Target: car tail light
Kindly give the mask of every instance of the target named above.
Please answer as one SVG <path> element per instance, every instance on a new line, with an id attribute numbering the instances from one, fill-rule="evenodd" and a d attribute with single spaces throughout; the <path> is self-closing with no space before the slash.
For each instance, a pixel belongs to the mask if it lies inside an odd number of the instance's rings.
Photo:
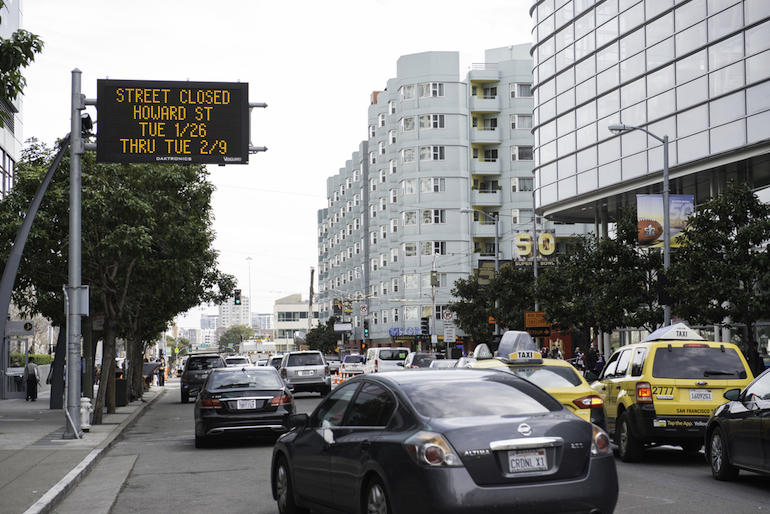
<path id="1" fill-rule="evenodd" d="M 653 403 L 651 388 L 650 384 L 646 382 L 638 382 L 636 385 L 636 399 L 637 403 Z"/>
<path id="2" fill-rule="evenodd" d="M 578 408 L 583 409 L 597 409 L 603 407 L 603 401 L 601 397 L 595 395 L 591 395 L 574 400 L 573 402 Z"/>
<path id="3" fill-rule="evenodd" d="M 325 367 L 325 376 L 330 376 L 330 369 L 328 363 Z"/>
<path id="4" fill-rule="evenodd" d="M 288 395 L 281 395 L 273 398 L 271 402 L 271 406 L 277 407 L 278 406 L 293 405 L 293 400 L 292 396 Z"/>
<path id="5" fill-rule="evenodd" d="M 214 399 L 208 398 L 210 399 L 201 399 L 199 406 L 202 409 L 219 409 L 223 407 L 221 403 L 218 399 Z"/>
<path id="6" fill-rule="evenodd" d="M 685 348 L 709 348 L 709 345 L 704 343 L 687 343 L 682 345 Z"/>
<path id="7" fill-rule="evenodd" d="M 281 370 L 281 374 L 282 378 L 286 378 L 287 377 L 287 373 L 286 368 L 284 368 Z"/>
<path id="8" fill-rule="evenodd" d="M 186 381 L 187 379 L 187 373 L 186 371 L 182 373 L 181 378 L 182 381 Z"/>
<path id="9" fill-rule="evenodd" d="M 596 425 L 593 425 L 593 431 L 591 449 L 591 456 L 611 454 L 610 438 L 606 432 Z"/>
<path id="10" fill-rule="evenodd" d="M 406 440 L 404 444 L 409 454 L 421 465 L 452 467 L 463 467 L 462 462 L 453 449 L 441 434 L 430 432 L 419 432 Z"/>
<path id="11" fill-rule="evenodd" d="M 378 372 L 378 360 L 375 359 L 374 362 L 374 371 L 375 373 Z"/>

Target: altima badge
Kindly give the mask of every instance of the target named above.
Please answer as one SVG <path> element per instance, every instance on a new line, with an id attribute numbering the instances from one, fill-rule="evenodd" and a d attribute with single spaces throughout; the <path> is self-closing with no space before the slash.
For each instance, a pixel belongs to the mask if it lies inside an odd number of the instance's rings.
<path id="1" fill-rule="evenodd" d="M 529 436 L 532 432 L 531 428 L 528 424 L 524 423 L 518 426 L 518 432 L 525 436 Z"/>

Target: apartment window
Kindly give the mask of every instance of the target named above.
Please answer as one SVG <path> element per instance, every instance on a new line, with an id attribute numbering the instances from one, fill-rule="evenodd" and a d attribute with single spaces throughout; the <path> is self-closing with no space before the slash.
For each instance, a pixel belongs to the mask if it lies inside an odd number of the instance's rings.
<path id="1" fill-rule="evenodd" d="M 392 278 L 391 281 L 391 289 L 393 293 L 394 293 L 398 292 L 399 288 L 399 286 L 400 278 Z"/>
<path id="2" fill-rule="evenodd" d="M 397 161 L 394 159 L 389 161 L 389 165 L 390 171 L 391 174 L 395 174 L 397 171 Z"/>
<path id="3" fill-rule="evenodd" d="M 375 137 L 376 133 L 376 129 L 375 125 L 370 125 L 369 128 L 369 137 L 371 138 Z"/>
<path id="4" fill-rule="evenodd" d="M 391 233 L 397 233 L 398 229 L 398 219 L 395 218 L 390 220 L 390 229 Z"/>
<path id="5" fill-rule="evenodd" d="M 511 129 L 532 129 L 532 115 L 511 115 Z"/>
<path id="6" fill-rule="evenodd" d="M 369 210 L 370 214 L 370 218 L 375 218 L 377 214 L 377 209 L 376 205 L 370 205 Z"/>
<path id="7" fill-rule="evenodd" d="M 407 132 L 414 131 L 415 129 L 415 118 L 413 117 L 406 117 L 401 119 L 401 128 L 402 132 Z"/>
<path id="8" fill-rule="evenodd" d="M 385 295 L 389 294 L 388 293 L 388 283 L 386 282 L 381 282 L 380 285 L 380 294 Z"/>
<path id="9" fill-rule="evenodd" d="M 370 191 L 376 191 L 376 185 L 377 183 L 375 178 L 371 178 L 369 179 Z"/>
<path id="10" fill-rule="evenodd" d="M 353 223 L 353 229 L 355 230 L 359 230 L 360 228 L 360 219 L 358 218 L 354 218 Z"/>
<path id="11" fill-rule="evenodd" d="M 484 161 L 487 162 L 496 162 L 498 158 L 498 150 L 496 149 L 491 149 L 487 150 L 484 150 Z"/>
<path id="12" fill-rule="evenodd" d="M 380 114 L 378 115 L 379 127 L 384 127 L 386 123 L 386 118 L 385 114 Z"/>
<path id="13" fill-rule="evenodd" d="M 391 115 L 396 113 L 396 102 L 395 100 L 391 100 L 388 102 L 388 106 L 389 114 L 391 114 Z"/>
<path id="14" fill-rule="evenodd" d="M 379 150 L 379 154 L 382 155 L 386 153 L 386 144 L 384 141 L 380 141 L 378 144 Z"/>
<path id="15" fill-rule="evenodd" d="M 333 194 L 333 202 L 336 202 L 340 200 L 339 192 L 335 191 Z"/>
<path id="16" fill-rule="evenodd" d="M 402 195 L 416 194 L 416 179 L 408 179 L 401 182 L 402 186 Z"/>
<path id="17" fill-rule="evenodd" d="M 515 147 L 511 147 L 511 157 L 512 161 L 533 161 L 533 146 L 517 146 Z"/>
<path id="18" fill-rule="evenodd" d="M 401 99 L 404 100 L 411 100 L 415 98 L 415 94 L 414 85 L 409 85 L 407 86 L 403 86 L 401 89 Z"/>
<path id="19" fill-rule="evenodd" d="M 356 182 L 359 180 L 360 176 L 360 171 L 358 170 L 353 170 L 353 181 Z"/>
<path id="20" fill-rule="evenodd" d="M 396 144 L 397 140 L 397 131 L 395 130 L 390 130 L 389 133 L 389 144 L 392 144 L 390 145 Z"/>
<path id="21" fill-rule="evenodd" d="M 404 321 L 417 321 L 419 318 L 420 311 L 418 306 L 405 306 L 404 309 Z"/>
<path id="22" fill-rule="evenodd" d="M 398 197 L 397 193 L 397 189 L 391 189 L 390 192 L 390 203 L 397 203 Z"/>
<path id="23" fill-rule="evenodd" d="M 512 193 L 520 192 L 533 191 L 533 178 L 512 178 Z"/>
<path id="24" fill-rule="evenodd" d="M 445 216 L 445 209 L 430 209 L 426 210 L 421 210 L 421 224 L 441 224 L 446 223 Z"/>
<path id="25" fill-rule="evenodd" d="M 388 260 L 388 255 L 384 253 L 380 254 L 380 267 L 383 268 L 387 266 Z"/>
<path id="26" fill-rule="evenodd" d="M 444 114 L 433 114 L 431 115 L 423 115 L 419 116 L 420 129 L 434 129 L 445 128 L 444 121 Z"/>
<path id="27" fill-rule="evenodd" d="M 419 85 L 419 98 L 436 97 L 444 97 L 444 83 L 423 83 Z"/>
<path id="28" fill-rule="evenodd" d="M 415 162 L 415 148 L 405 148 L 401 150 L 401 159 L 402 163 L 411 163 Z"/>
<path id="29" fill-rule="evenodd" d="M 391 263 L 395 263 L 398 262 L 398 248 L 391 248 L 390 251 L 390 257 Z"/>
<path id="30" fill-rule="evenodd" d="M 356 254 L 360 254 L 361 248 L 361 247 L 360 243 L 354 243 L 354 253 Z"/>
<path id="31" fill-rule="evenodd" d="M 376 164 L 376 153 L 374 152 L 370 152 L 369 155 L 369 164 Z"/>
<path id="32" fill-rule="evenodd" d="M 378 264 L 378 260 L 375 258 L 371 259 L 370 260 L 370 271 L 377 271 Z"/>
<path id="33" fill-rule="evenodd" d="M 415 242 L 412 242 L 408 243 L 403 243 L 403 249 L 404 257 L 413 257 L 417 255 L 417 243 Z"/>
<path id="34" fill-rule="evenodd" d="M 511 98 L 532 97 L 532 83 L 521 83 L 519 84 L 511 84 Z"/>
<path id="35" fill-rule="evenodd" d="M 383 239 L 387 238 L 387 225 L 381 225 L 380 227 L 380 231 L 381 239 Z"/>
<path id="36" fill-rule="evenodd" d="M 417 225 L 417 211 L 413 210 L 411 211 L 404 211 L 402 214 L 402 222 L 403 226 Z"/>
<path id="37" fill-rule="evenodd" d="M 373 244 L 371 245 L 377 244 L 377 233 L 376 231 L 372 231 L 371 233 L 370 231 L 370 244 Z"/>
<path id="38" fill-rule="evenodd" d="M 361 277 L 361 268 L 357 267 L 355 267 L 354 270 L 354 274 L 356 279 L 360 279 Z"/>
<path id="39" fill-rule="evenodd" d="M 346 204 L 346 211 L 348 212 L 352 212 L 352 208 L 353 206 L 352 201 L 347 201 Z"/>
<path id="40" fill-rule="evenodd" d="M 432 286 L 431 281 L 431 272 L 426 273 L 421 273 L 421 288 L 428 288 Z M 437 278 L 438 280 L 437 287 L 447 287 L 447 273 L 437 273 Z"/>
<path id="41" fill-rule="evenodd" d="M 419 274 L 415 273 L 409 274 L 403 274 L 404 280 L 404 285 L 405 289 L 418 289 L 419 285 Z"/>
<path id="42" fill-rule="evenodd" d="M 379 199 L 380 209 L 380 211 L 385 211 L 387 207 L 387 199 L 384 197 L 383 197 Z"/>
<path id="43" fill-rule="evenodd" d="M 436 177 L 432 178 L 424 178 L 420 179 L 420 189 L 421 193 L 442 192 L 446 192 L 445 182 L 445 178 L 439 178 Z"/>
<path id="44" fill-rule="evenodd" d="M 353 280 L 353 272 L 354 271 L 350 270 L 348 272 L 348 282 L 352 282 Z"/>
<path id="45" fill-rule="evenodd" d="M 445 146 L 424 146 L 420 148 L 420 161 L 433 160 L 445 160 Z"/>
<path id="46" fill-rule="evenodd" d="M 392 320 L 394 323 L 399 322 L 399 309 L 397 308 L 392 308 L 391 310 Z"/>
<path id="47" fill-rule="evenodd" d="M 351 247 L 347 247 L 347 256 L 348 258 L 352 258 L 353 256 L 353 248 Z"/>
<path id="48" fill-rule="evenodd" d="M 388 323 L 387 314 L 388 316 L 388 311 L 386 310 L 382 310 L 381 313 L 382 324 L 386 324 Z"/>
<path id="49" fill-rule="evenodd" d="M 360 205 L 360 196 L 359 194 L 355 194 L 353 200 L 353 205 L 356 206 Z"/>
<path id="50" fill-rule="evenodd" d="M 387 180 L 387 172 L 384 168 L 379 171 L 380 183 L 385 183 Z"/>
<path id="51" fill-rule="evenodd" d="M 427 256 L 434 255 L 446 255 L 446 241 L 425 241 L 421 243 L 421 255 Z"/>
<path id="52" fill-rule="evenodd" d="M 492 99 L 496 98 L 497 94 L 497 87 L 490 87 L 488 88 L 484 88 L 483 91 L 483 98 L 486 99 Z"/>

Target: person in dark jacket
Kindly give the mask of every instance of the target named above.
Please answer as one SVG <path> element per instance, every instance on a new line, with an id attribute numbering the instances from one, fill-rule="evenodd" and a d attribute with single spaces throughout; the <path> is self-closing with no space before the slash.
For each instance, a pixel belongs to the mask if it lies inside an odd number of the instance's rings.
<path id="1" fill-rule="evenodd" d="M 598 355 L 596 350 L 593 344 L 592 344 L 589 349 L 585 357 L 585 369 L 588 371 L 594 371 L 596 364 L 598 360 Z"/>
<path id="2" fill-rule="evenodd" d="M 752 372 L 755 378 L 765 370 L 764 362 L 758 351 L 758 346 L 757 342 L 752 341 L 749 346 L 746 357 L 748 365 Z"/>
<path id="3" fill-rule="evenodd" d="M 38 367 L 33 356 L 30 356 L 24 371 L 24 378 L 27 386 L 26 401 L 32 400 L 33 402 L 37 400 L 37 388 L 40 381 Z"/>

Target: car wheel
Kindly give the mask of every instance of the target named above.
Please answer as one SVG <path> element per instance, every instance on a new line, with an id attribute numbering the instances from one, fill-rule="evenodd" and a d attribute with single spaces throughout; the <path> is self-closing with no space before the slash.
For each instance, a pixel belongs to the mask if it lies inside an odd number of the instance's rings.
<path id="1" fill-rule="evenodd" d="M 366 502 L 364 512 L 367 514 L 389 514 L 390 512 L 389 504 L 385 490 L 380 480 L 374 477 L 368 484 L 365 499 Z"/>
<path id="2" fill-rule="evenodd" d="M 182 392 L 181 395 L 181 403 L 188 403 L 189 399 L 189 393 Z"/>
<path id="3" fill-rule="evenodd" d="M 692 441 L 686 441 L 680 444 L 683 450 L 688 453 L 692 453 L 699 452 L 703 445 L 702 441 L 696 440 Z"/>
<path id="4" fill-rule="evenodd" d="M 729 459 L 727 454 L 726 443 L 721 429 L 718 427 L 714 429 L 709 438 L 710 464 L 713 476 L 718 480 L 727 481 L 735 479 L 739 473 L 739 469 L 729 463 Z"/>
<path id="5" fill-rule="evenodd" d="M 274 480 L 276 489 L 276 497 L 279 513 L 284 514 L 302 514 L 309 513 L 309 509 L 300 508 L 296 505 L 293 492 L 290 473 L 286 459 L 282 457 L 280 457 L 274 472 L 275 474 Z"/>
<path id="6" fill-rule="evenodd" d="M 618 423 L 617 434 L 617 443 L 621 460 L 625 462 L 638 462 L 642 460 L 644 449 L 643 444 L 635 439 L 631 432 L 629 424 L 629 417 L 626 411 L 621 416 Z"/>

